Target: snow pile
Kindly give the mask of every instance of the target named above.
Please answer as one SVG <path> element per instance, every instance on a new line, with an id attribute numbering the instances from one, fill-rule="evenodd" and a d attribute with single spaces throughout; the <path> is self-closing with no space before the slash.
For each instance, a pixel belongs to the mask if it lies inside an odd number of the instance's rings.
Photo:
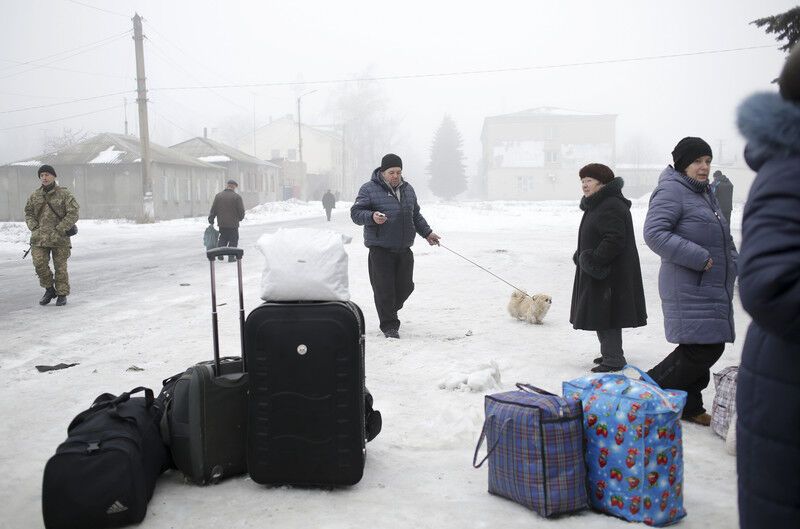
<path id="1" fill-rule="evenodd" d="M 479 366 L 473 371 L 467 374 L 458 372 L 449 374 L 439 382 L 438 387 L 441 389 L 451 390 L 480 392 L 498 388 L 502 386 L 500 371 L 496 362 L 492 360 L 487 364 L 483 364 Z"/>

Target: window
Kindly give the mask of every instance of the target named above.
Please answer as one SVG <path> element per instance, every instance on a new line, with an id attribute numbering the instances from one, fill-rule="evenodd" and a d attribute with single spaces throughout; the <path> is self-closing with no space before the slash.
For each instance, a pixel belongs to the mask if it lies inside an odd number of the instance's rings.
<path id="1" fill-rule="evenodd" d="M 545 163 L 557 163 L 558 161 L 558 151 L 554 150 L 545 150 Z"/>
<path id="2" fill-rule="evenodd" d="M 517 187 L 518 191 L 525 192 L 529 192 L 534 190 L 534 181 L 533 176 L 526 175 L 528 176 L 517 176 Z"/>
<path id="3" fill-rule="evenodd" d="M 548 140 L 553 140 L 555 136 L 555 127 L 552 125 L 545 125 L 544 134 L 545 139 Z"/>
<path id="4" fill-rule="evenodd" d="M 297 150 L 295 149 L 288 149 L 287 154 L 287 159 L 291 161 L 296 161 L 297 159 Z"/>

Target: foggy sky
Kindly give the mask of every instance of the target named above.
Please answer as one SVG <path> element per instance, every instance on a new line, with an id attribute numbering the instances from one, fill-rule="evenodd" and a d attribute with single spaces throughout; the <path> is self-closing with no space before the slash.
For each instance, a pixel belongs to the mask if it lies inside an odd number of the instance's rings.
<path id="1" fill-rule="evenodd" d="M 302 99 L 304 123 L 329 124 L 336 120 L 329 112 L 337 84 L 180 90 L 164 88 L 345 79 L 368 75 L 382 77 L 560 65 L 757 46 L 768 48 L 665 59 L 452 76 L 378 81 L 386 99 L 386 112 L 400 121 L 397 143 L 386 148 L 403 155 L 407 175 L 423 173 L 432 137 L 445 112 L 453 117 L 463 137 L 468 174 L 476 174 L 480 153 L 480 135 L 484 117 L 544 106 L 617 115 L 617 158 L 620 162 L 635 141 L 657 161 L 666 163 L 673 145 L 684 135 L 702 136 L 726 158 L 741 157 L 742 142 L 734 126 L 736 104 L 756 90 L 776 90 L 769 82 L 778 75 L 784 57 L 773 37 L 749 23 L 753 19 L 782 12 L 796 5 L 787 1 L 630 2 L 618 1 L 492 1 L 477 7 L 432 1 L 382 2 L 352 1 L 274 2 L 187 0 L 42 0 L 5 0 L 0 40 L 0 130 L 115 107 L 82 117 L 0 131 L 0 164 L 40 154 L 45 136 L 59 136 L 64 128 L 94 132 L 123 132 L 123 98 L 127 96 L 129 129 L 137 134 L 134 47 L 130 34 L 69 58 L 64 54 L 25 65 L 15 64 L 62 53 L 131 30 L 134 11 L 145 17 L 145 49 L 152 140 L 166 146 L 202 134 L 204 125 L 214 134 L 236 122 L 245 135 L 255 119 L 257 126 L 296 110 L 296 95 L 318 89 Z M 7 111 L 130 90 L 129 94 L 18 112 Z"/>

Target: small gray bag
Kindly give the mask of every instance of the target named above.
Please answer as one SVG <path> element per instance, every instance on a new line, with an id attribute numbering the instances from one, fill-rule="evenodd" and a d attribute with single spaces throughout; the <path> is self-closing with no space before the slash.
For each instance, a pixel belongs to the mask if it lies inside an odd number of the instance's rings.
<path id="1" fill-rule="evenodd" d="M 729 366 L 717 373 L 714 373 L 714 379 L 716 391 L 712 408 L 712 416 L 711 427 L 713 431 L 724 439 L 726 438 L 731 421 L 736 412 L 736 382 L 738 371 L 738 366 Z"/>

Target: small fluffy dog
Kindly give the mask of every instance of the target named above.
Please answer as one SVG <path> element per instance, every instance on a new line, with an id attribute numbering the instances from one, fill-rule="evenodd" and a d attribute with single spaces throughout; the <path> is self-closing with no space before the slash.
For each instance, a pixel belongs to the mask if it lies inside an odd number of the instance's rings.
<path id="1" fill-rule="evenodd" d="M 530 323 L 541 324 L 551 305 L 552 301 L 551 296 L 541 293 L 530 296 L 526 295 L 519 291 L 515 290 L 512 293 L 508 306 L 508 310 L 510 315 L 515 318 Z"/>

